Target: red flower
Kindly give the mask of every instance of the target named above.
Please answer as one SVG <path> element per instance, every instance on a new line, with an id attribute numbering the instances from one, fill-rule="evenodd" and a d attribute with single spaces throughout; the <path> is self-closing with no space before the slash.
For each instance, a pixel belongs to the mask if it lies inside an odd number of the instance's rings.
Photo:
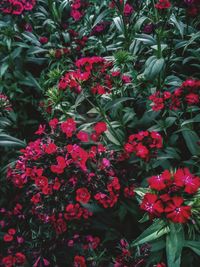
<path id="1" fill-rule="evenodd" d="M 136 149 L 136 155 L 141 158 L 146 159 L 147 159 L 149 155 L 149 151 L 146 146 L 145 146 L 140 143 L 136 146 L 135 151 Z"/>
<path id="2" fill-rule="evenodd" d="M 88 267 L 86 265 L 85 258 L 82 256 L 78 256 L 77 254 L 74 258 L 74 267 Z"/>
<path id="3" fill-rule="evenodd" d="M 144 197 L 140 206 L 140 208 L 146 211 L 152 215 L 155 215 L 159 217 L 164 211 L 163 205 L 161 201 L 159 199 L 158 201 L 158 196 L 154 194 L 148 193 L 146 193 Z"/>
<path id="4" fill-rule="evenodd" d="M 123 13 L 124 13 L 125 16 L 130 16 L 133 12 L 134 11 L 132 6 L 131 5 L 127 3 L 128 4 L 125 4 Z"/>
<path id="5" fill-rule="evenodd" d="M 44 176 L 41 176 L 35 179 L 35 181 L 36 186 L 37 186 L 41 189 L 42 189 L 48 186 L 48 178 Z"/>
<path id="6" fill-rule="evenodd" d="M 84 132 L 85 131 L 81 131 L 77 134 L 77 138 L 81 140 L 83 142 L 88 142 L 89 140 L 89 138 L 88 133 Z"/>
<path id="7" fill-rule="evenodd" d="M 7 234 L 5 234 L 3 238 L 5 242 L 11 242 L 13 239 L 13 235 Z"/>
<path id="8" fill-rule="evenodd" d="M 80 219 L 81 215 L 82 217 L 83 211 L 78 203 L 76 204 L 68 204 L 66 207 L 66 211 L 65 216 L 66 220 Z"/>
<path id="9" fill-rule="evenodd" d="M 91 196 L 87 189 L 88 188 L 78 188 L 80 189 L 76 190 L 76 199 L 77 201 L 85 204 L 89 202 Z"/>
<path id="10" fill-rule="evenodd" d="M 57 150 L 57 146 L 53 143 L 48 144 L 45 148 L 45 152 L 48 154 L 52 154 L 56 152 Z"/>
<path id="11" fill-rule="evenodd" d="M 191 93 L 187 95 L 186 98 L 186 102 L 190 105 L 198 104 L 200 102 L 199 97 L 199 95 L 194 93 Z"/>
<path id="12" fill-rule="evenodd" d="M 135 193 L 134 191 L 135 187 L 132 185 L 133 186 L 125 187 L 124 190 L 124 195 L 126 198 L 130 198 L 134 197 Z"/>
<path id="13" fill-rule="evenodd" d="M 24 9 L 27 10 L 32 10 L 36 2 L 36 0 L 29 0 L 25 2 L 24 5 Z"/>
<path id="14" fill-rule="evenodd" d="M 148 182 L 151 188 L 159 191 L 165 189 L 167 187 L 171 177 L 171 173 L 167 170 L 165 171 L 161 174 L 156 176 L 153 176 L 148 179 Z"/>
<path id="15" fill-rule="evenodd" d="M 26 258 L 24 254 L 20 252 L 19 252 L 15 254 L 16 259 L 16 263 L 21 265 L 22 266 L 25 262 Z"/>
<path id="16" fill-rule="evenodd" d="M 13 12 L 11 12 L 15 15 L 19 15 L 23 12 L 24 8 L 23 4 L 22 3 L 18 1 L 14 1 L 13 4 Z"/>
<path id="17" fill-rule="evenodd" d="M 57 158 L 56 156 L 57 164 L 58 165 L 51 165 L 51 166 L 50 168 L 53 173 L 62 174 L 64 171 L 65 166 L 66 168 L 66 162 L 64 157 L 60 156 L 58 156 Z"/>
<path id="18" fill-rule="evenodd" d="M 75 9 L 72 9 L 71 11 L 71 15 L 75 21 L 79 21 L 82 17 L 82 16 L 81 12 Z"/>
<path id="19" fill-rule="evenodd" d="M 66 146 L 68 153 L 70 153 L 71 156 L 74 162 L 75 163 L 79 165 L 83 170 L 86 170 L 87 169 L 86 164 L 88 157 L 88 153 L 83 149 L 77 145 L 76 144 L 74 145 L 68 145 Z"/>
<path id="20" fill-rule="evenodd" d="M 45 44 L 48 43 L 48 38 L 46 37 L 40 37 L 39 40 L 41 44 Z"/>
<path id="21" fill-rule="evenodd" d="M 51 119 L 49 122 L 49 126 L 53 129 L 56 129 L 57 126 L 59 121 L 58 120 L 57 118 L 53 118 L 55 119 Z"/>
<path id="22" fill-rule="evenodd" d="M 167 207 L 165 209 L 165 213 L 167 213 L 167 218 L 171 219 L 173 222 L 178 223 L 183 223 L 187 222 L 191 215 L 191 207 L 189 206 L 183 206 L 184 199 L 181 197 L 176 196 L 171 198 L 171 199 L 172 200 L 167 203 Z"/>
<path id="23" fill-rule="evenodd" d="M 54 190 L 59 190 L 60 189 L 61 183 L 60 183 L 58 178 L 55 178 L 55 181 L 53 187 Z"/>
<path id="24" fill-rule="evenodd" d="M 66 122 L 61 123 L 61 129 L 67 136 L 68 137 L 72 137 L 73 133 L 76 129 L 76 125 L 75 121 L 71 118 L 70 118 L 65 121 Z"/>
<path id="25" fill-rule="evenodd" d="M 178 169 L 174 175 L 174 182 L 176 186 L 180 187 L 184 187 L 184 191 L 189 194 L 192 194 L 196 193 L 200 186 L 200 178 L 198 177 L 193 177 L 195 176 L 191 174 L 188 168 L 183 168 L 185 169 Z"/>
<path id="26" fill-rule="evenodd" d="M 35 194 L 31 199 L 31 202 L 34 204 L 36 204 L 40 202 L 41 200 L 41 195 L 39 193 Z"/>
<path id="27" fill-rule="evenodd" d="M 41 135 L 45 133 L 45 131 L 46 125 L 39 125 L 39 127 L 37 131 L 36 130 L 35 134 Z"/>
<path id="28" fill-rule="evenodd" d="M 131 77 L 126 75 L 122 75 L 122 81 L 126 84 L 127 83 L 131 83 Z"/>
<path id="29" fill-rule="evenodd" d="M 158 9 L 166 9 L 171 7 L 171 3 L 167 0 L 159 0 L 159 2 L 154 6 Z"/>
<path id="30" fill-rule="evenodd" d="M 106 131 L 107 130 L 107 126 L 105 122 L 100 122 L 96 123 L 96 125 L 94 127 L 95 132 L 99 135 L 100 134 Z"/>
<path id="31" fill-rule="evenodd" d="M 57 234 L 61 234 L 67 231 L 67 225 L 65 221 L 61 218 L 60 218 L 55 222 L 54 226 Z"/>
<path id="32" fill-rule="evenodd" d="M 8 230 L 8 234 L 11 235 L 15 235 L 16 231 L 15 229 L 11 228 Z"/>
<path id="33" fill-rule="evenodd" d="M 5 256 L 2 260 L 2 264 L 3 263 L 5 267 L 11 267 L 15 266 L 16 260 L 16 258 L 11 255 L 10 255 L 6 257 Z"/>

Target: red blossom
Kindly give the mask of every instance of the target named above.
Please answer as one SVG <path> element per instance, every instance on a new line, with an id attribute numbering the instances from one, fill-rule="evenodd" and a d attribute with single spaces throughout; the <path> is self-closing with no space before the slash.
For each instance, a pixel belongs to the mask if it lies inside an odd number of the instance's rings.
<path id="1" fill-rule="evenodd" d="M 11 242 L 13 239 L 13 235 L 7 234 L 6 233 L 3 237 L 4 241 L 7 242 Z"/>
<path id="2" fill-rule="evenodd" d="M 87 189 L 88 188 L 80 188 L 76 190 L 76 200 L 81 203 L 87 204 L 89 201 L 91 196 Z"/>
<path id="3" fill-rule="evenodd" d="M 35 134 L 41 135 L 45 133 L 46 125 L 39 125 L 39 127 L 37 131 L 36 130 Z"/>
<path id="4" fill-rule="evenodd" d="M 149 193 L 146 193 L 144 197 L 140 206 L 141 208 L 142 209 L 146 211 L 151 215 L 156 215 L 154 216 L 160 217 L 163 212 L 164 212 L 164 208 L 162 202 L 159 200 L 157 195 Z"/>
<path id="5" fill-rule="evenodd" d="M 66 166 L 66 162 L 64 157 L 60 156 L 58 156 L 57 158 L 56 156 L 57 164 L 58 165 L 51 165 L 50 168 L 53 173 L 61 174 L 63 173 Z"/>
<path id="6" fill-rule="evenodd" d="M 126 3 L 124 7 L 124 11 L 123 12 L 125 16 L 129 16 L 133 13 L 134 9 L 133 8 L 130 4 Z"/>
<path id="7" fill-rule="evenodd" d="M 57 150 L 57 146 L 53 143 L 51 143 L 46 146 L 45 147 L 45 152 L 48 154 L 52 154 L 56 152 Z"/>
<path id="8" fill-rule="evenodd" d="M 85 258 L 82 256 L 78 256 L 77 254 L 74 258 L 74 267 L 87 267 L 86 264 Z"/>
<path id="9" fill-rule="evenodd" d="M 186 206 L 182 205 L 184 203 L 184 199 L 181 197 L 175 196 L 174 198 L 173 196 L 169 202 L 167 202 L 167 206 L 165 209 L 166 216 L 171 220 L 176 223 L 186 223 L 190 217 L 191 215 L 191 208 L 190 206 Z"/>
<path id="10" fill-rule="evenodd" d="M 189 194 L 193 194 L 196 193 L 200 186 L 200 178 L 195 176 L 191 174 L 188 168 L 183 168 L 185 169 L 178 169 L 174 175 L 174 182 L 176 186 L 180 187 L 184 187 L 184 191 Z"/>
<path id="11" fill-rule="evenodd" d="M 171 3 L 167 0 L 159 0 L 159 1 L 155 6 L 156 8 L 162 10 L 163 9 L 167 9 L 171 7 Z"/>
<path id="12" fill-rule="evenodd" d="M 70 118 L 65 121 L 66 122 L 61 123 L 61 128 L 62 132 L 66 134 L 67 137 L 72 137 L 72 136 L 76 129 L 76 125 L 75 121 L 71 118 Z"/>
<path id="13" fill-rule="evenodd" d="M 151 188 L 156 190 L 159 191 L 160 191 L 167 188 L 171 178 L 171 173 L 167 170 L 165 171 L 161 174 L 156 176 L 153 176 L 148 179 L 148 182 Z"/>
<path id="14" fill-rule="evenodd" d="M 107 130 L 107 126 L 105 122 L 100 122 L 96 123 L 96 125 L 94 127 L 95 132 L 99 135 L 106 131 Z"/>
<path id="15" fill-rule="evenodd" d="M 80 131 L 79 133 L 78 131 L 77 138 L 79 139 L 83 142 L 88 142 L 89 141 L 89 137 L 88 133 L 84 132 L 85 131 Z"/>

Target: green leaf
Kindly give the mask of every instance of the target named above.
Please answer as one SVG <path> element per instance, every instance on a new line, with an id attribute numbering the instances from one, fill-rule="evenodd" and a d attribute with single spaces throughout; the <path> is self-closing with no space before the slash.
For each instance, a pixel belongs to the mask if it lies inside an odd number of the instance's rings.
<path id="1" fill-rule="evenodd" d="M 25 142 L 22 141 L 16 138 L 4 133 L 0 133 L 0 146 L 14 146 L 12 147 L 16 146 L 23 147 L 26 145 Z"/>
<path id="2" fill-rule="evenodd" d="M 164 221 L 159 220 L 155 220 L 153 224 L 142 233 L 137 239 L 133 241 L 132 245 L 135 246 L 137 246 L 154 240 L 157 239 L 162 236 L 168 233 L 169 232 L 169 228 Z"/>
<path id="3" fill-rule="evenodd" d="M 116 106 L 120 104 L 120 103 L 132 100 L 134 100 L 134 98 L 128 97 L 121 97 L 123 98 L 119 98 L 113 101 L 111 101 L 105 105 L 104 110 L 107 111 L 112 108 L 112 109 L 118 107 Z"/>
<path id="4" fill-rule="evenodd" d="M 147 77 L 149 79 L 151 79 L 157 76 L 162 70 L 164 66 L 165 62 L 164 58 L 159 58 L 161 59 L 157 59 L 154 63 L 153 61 L 153 64 Z"/>
<path id="5" fill-rule="evenodd" d="M 92 28 L 94 28 L 98 23 L 102 21 L 104 17 L 108 16 L 108 15 L 110 11 L 109 10 L 105 10 L 99 14 L 93 24 Z"/>
<path id="6" fill-rule="evenodd" d="M 178 224 L 170 223 L 169 227 L 170 229 L 170 234 L 169 232 L 166 238 L 166 251 L 168 267 L 180 267 L 181 259 L 181 255 L 183 247 L 184 241 L 184 232 L 183 228 L 181 224 Z"/>
<path id="7" fill-rule="evenodd" d="M 198 153 L 199 148 L 197 144 L 197 143 L 199 140 L 200 139 L 196 132 L 193 131 L 188 128 L 183 128 L 182 130 L 182 134 L 188 148 L 192 155 L 197 155 Z"/>
<path id="8" fill-rule="evenodd" d="M 180 21 L 177 20 L 174 14 L 172 14 L 170 18 L 170 22 L 171 20 L 172 22 L 177 28 L 181 36 L 182 38 L 184 34 L 185 24 L 184 24 Z"/>
<path id="9" fill-rule="evenodd" d="M 181 125 L 181 127 L 187 124 L 193 123 L 200 122 L 200 114 L 196 115 L 194 118 L 187 120 L 185 120 Z"/>
<path id="10" fill-rule="evenodd" d="M 106 131 L 105 134 L 110 141 L 114 144 L 118 146 L 120 146 L 120 144 L 118 140 L 113 136 L 113 133 L 112 135 L 110 131 Z"/>
<path id="11" fill-rule="evenodd" d="M 187 247 L 194 251 L 196 254 L 200 256 L 200 241 L 187 241 L 189 240 L 185 241 L 184 246 L 185 247 Z"/>
<path id="12" fill-rule="evenodd" d="M 156 45 L 156 41 L 151 35 L 145 34 L 138 34 L 135 39 L 140 41 L 144 43 L 145 44 L 152 46 L 152 45 Z"/>
<path id="13" fill-rule="evenodd" d="M 123 22 L 121 18 L 122 17 L 115 17 L 113 20 L 115 25 L 119 31 L 119 32 L 124 34 L 125 30 Z"/>
<path id="14" fill-rule="evenodd" d="M 5 73 L 7 70 L 9 66 L 10 65 L 6 62 L 5 62 L 1 65 L 0 70 L 0 77 L 2 77 Z"/>

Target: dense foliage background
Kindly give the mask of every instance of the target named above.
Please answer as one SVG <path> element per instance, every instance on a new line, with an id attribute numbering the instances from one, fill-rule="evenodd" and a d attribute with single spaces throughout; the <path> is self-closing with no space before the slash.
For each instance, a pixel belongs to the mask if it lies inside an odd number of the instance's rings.
<path id="1" fill-rule="evenodd" d="M 200 128 L 199 124 L 200 120 L 200 4 L 199 0 L 55 0 L 1 0 L 0 5 L 0 143 L 1 162 L 0 237 L 1 242 L 0 263 L 1 267 L 24 266 L 59 266 L 80 267 L 91 266 L 138 267 L 142 266 L 171 267 L 197 267 L 200 263 Z"/>

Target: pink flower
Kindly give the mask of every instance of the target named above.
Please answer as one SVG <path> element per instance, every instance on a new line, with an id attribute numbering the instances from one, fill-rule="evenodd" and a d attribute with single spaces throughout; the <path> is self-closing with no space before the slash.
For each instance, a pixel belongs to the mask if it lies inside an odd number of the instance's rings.
<path id="1" fill-rule="evenodd" d="M 125 16 L 130 16 L 133 12 L 134 11 L 133 7 L 129 4 L 127 4 L 129 3 L 125 4 L 124 8 L 124 12 L 123 10 Z"/>
<path id="2" fill-rule="evenodd" d="M 79 21 L 82 17 L 82 16 L 81 12 L 75 9 L 72 9 L 71 11 L 71 15 L 75 21 Z"/>

